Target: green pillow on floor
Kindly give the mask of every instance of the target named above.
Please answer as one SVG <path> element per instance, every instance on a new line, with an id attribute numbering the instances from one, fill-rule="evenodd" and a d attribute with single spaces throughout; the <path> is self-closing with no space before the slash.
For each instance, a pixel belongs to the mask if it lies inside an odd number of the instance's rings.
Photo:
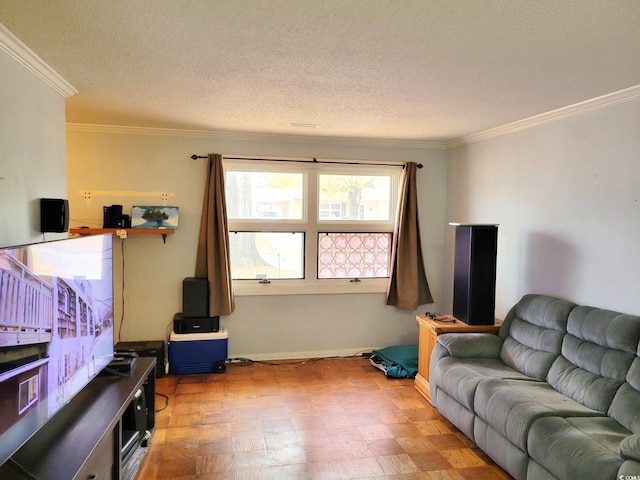
<path id="1" fill-rule="evenodd" d="M 393 378 L 414 378 L 418 371 L 418 344 L 412 345 L 398 345 L 386 347 L 382 349 L 373 351 L 372 363 L 374 363 L 374 357 L 378 357 L 382 362 L 383 370 L 386 376 Z M 373 366 L 380 368 L 377 364 Z"/>

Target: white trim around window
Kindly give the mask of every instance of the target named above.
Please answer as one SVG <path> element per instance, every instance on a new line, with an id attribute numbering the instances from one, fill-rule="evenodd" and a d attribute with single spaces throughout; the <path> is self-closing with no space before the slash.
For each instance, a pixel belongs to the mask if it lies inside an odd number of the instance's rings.
<path id="1" fill-rule="evenodd" d="M 346 276 L 343 270 L 343 278 L 318 279 L 318 235 L 322 233 L 390 233 L 390 240 L 394 233 L 402 165 L 372 165 L 370 161 L 362 165 L 314 162 L 237 159 L 224 159 L 225 178 L 230 241 L 235 232 L 303 232 L 304 246 L 298 272 L 294 260 L 292 269 L 281 268 L 276 272 L 261 274 L 259 268 L 238 273 L 240 254 L 232 252 L 232 273 L 248 279 L 234 279 L 234 295 L 255 295 L 326 294 L 355 293 L 386 293 L 388 277 Z M 345 200 L 349 193 L 345 191 L 337 192 L 333 197 L 319 186 L 321 174 L 338 178 L 357 177 L 372 177 L 366 187 L 356 187 L 358 200 Z M 329 216 L 321 219 L 319 203 L 331 203 L 333 212 L 338 211 L 337 205 L 342 204 L 340 211 L 344 213 L 343 217 Z M 237 185 L 243 182 L 247 185 L 251 184 L 249 193 L 238 194 L 243 189 Z M 250 173 L 244 181 L 242 175 L 230 178 L 238 172 Z M 265 171 L 267 179 L 253 176 Z M 268 181 L 271 173 L 277 179 Z M 355 207 L 348 201 L 359 201 Z M 287 278 L 289 270 L 294 278 Z M 277 278 L 280 272 L 285 272 L 281 278 Z M 332 179 L 324 177 L 325 182 Z"/>

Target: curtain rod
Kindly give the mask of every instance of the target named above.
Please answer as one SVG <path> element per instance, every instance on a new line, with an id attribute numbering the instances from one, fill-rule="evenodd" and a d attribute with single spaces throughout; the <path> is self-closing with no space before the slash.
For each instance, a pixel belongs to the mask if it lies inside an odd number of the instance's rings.
<path id="1" fill-rule="evenodd" d="M 279 162 L 313 163 L 331 164 L 352 165 L 382 166 L 392 166 L 405 167 L 402 165 L 397 164 L 373 163 L 356 162 L 342 161 L 330 161 L 318 160 L 314 158 L 310 160 L 282 159 L 261 159 L 257 158 L 235 157 L 224 157 L 225 159 L 234 160 L 263 160 Z M 195 154 L 190 157 L 193 160 L 210 158 L 207 156 L 197 155 Z M 423 168 L 423 164 L 417 164 L 417 168 Z"/>

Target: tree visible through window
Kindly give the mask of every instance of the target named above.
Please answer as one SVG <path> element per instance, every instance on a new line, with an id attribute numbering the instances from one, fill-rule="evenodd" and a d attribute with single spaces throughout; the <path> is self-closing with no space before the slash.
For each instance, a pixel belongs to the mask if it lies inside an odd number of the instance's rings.
<path id="1" fill-rule="evenodd" d="M 301 162 L 246 160 L 225 160 L 225 188 L 229 223 L 232 278 L 236 280 L 292 279 L 306 281 L 352 278 L 375 278 L 388 277 L 391 242 L 397 205 L 397 195 L 400 167 L 359 165 L 355 166 Z"/>

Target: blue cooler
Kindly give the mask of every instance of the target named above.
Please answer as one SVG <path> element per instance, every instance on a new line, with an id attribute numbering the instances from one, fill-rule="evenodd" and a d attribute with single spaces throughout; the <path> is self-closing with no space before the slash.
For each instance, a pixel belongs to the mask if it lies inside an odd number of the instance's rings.
<path id="1" fill-rule="evenodd" d="M 175 374 L 214 373 L 221 373 L 225 371 L 225 364 L 228 353 L 228 334 L 226 328 L 222 328 L 217 332 L 178 334 L 172 331 L 168 345 L 168 350 L 170 373 Z"/>

